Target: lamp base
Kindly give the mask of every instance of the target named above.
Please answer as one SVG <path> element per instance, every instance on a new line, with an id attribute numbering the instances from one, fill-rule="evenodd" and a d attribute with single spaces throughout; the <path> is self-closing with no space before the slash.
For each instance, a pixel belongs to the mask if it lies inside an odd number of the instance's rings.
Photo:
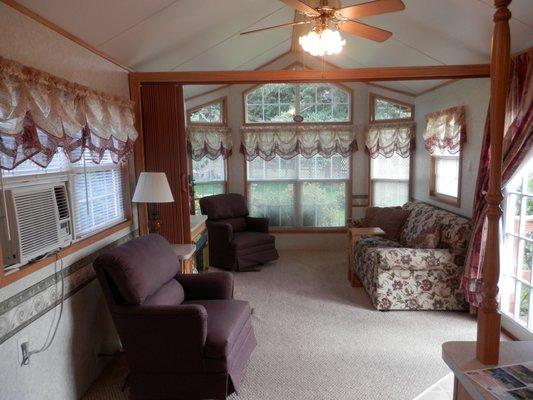
<path id="1" fill-rule="evenodd" d="M 162 222 L 160 218 L 158 217 L 154 217 L 148 221 L 148 229 L 149 233 L 160 233 L 161 225 L 162 227 Z"/>

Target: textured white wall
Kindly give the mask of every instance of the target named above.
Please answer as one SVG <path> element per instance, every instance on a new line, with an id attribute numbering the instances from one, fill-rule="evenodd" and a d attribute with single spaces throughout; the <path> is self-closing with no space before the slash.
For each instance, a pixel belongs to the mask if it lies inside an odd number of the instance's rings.
<path id="1" fill-rule="evenodd" d="M 18 360 L 18 339 L 29 338 L 31 350 L 41 346 L 54 316 L 54 311 L 50 311 L 0 345 L 0 400 L 76 399 L 81 396 L 101 370 L 107 359 L 95 356 L 99 352 L 112 352 L 118 350 L 118 341 L 108 315 L 98 283 L 94 280 L 85 287 L 66 300 L 62 320 L 54 343 L 47 352 L 33 356 L 29 366 L 20 367 Z M 115 95 L 129 98 L 127 72 L 0 2 L 0 55 L 78 83 Z M 0 290 L 0 302 L 54 273 L 54 266 L 50 265 Z M 125 235 L 128 230 L 123 230 L 65 259 L 67 265 Z"/>
<path id="2" fill-rule="evenodd" d="M 244 193 L 245 185 L 245 165 L 244 158 L 239 149 L 241 140 L 240 129 L 244 122 L 243 107 L 243 92 L 253 85 L 232 85 L 185 102 L 188 109 L 199 105 L 226 96 L 228 100 L 228 125 L 232 128 L 233 140 L 233 154 L 228 160 L 229 191 L 236 193 Z M 369 99 L 369 93 L 374 93 L 393 98 L 409 103 L 414 104 L 414 98 L 362 83 L 349 83 L 345 85 L 351 88 L 353 95 L 352 111 L 353 115 L 353 121 L 357 129 L 357 139 L 359 150 L 353 156 L 353 171 L 352 194 L 368 195 L 368 180 L 369 158 L 365 152 L 363 133 L 364 128 L 368 123 Z M 290 233 L 281 233 L 276 235 L 277 239 L 277 246 L 281 249 L 346 249 L 345 234 L 320 233 L 300 234 Z M 303 60 L 296 54 L 292 53 L 280 58 L 263 69 L 269 70 L 282 69 L 295 62 Z M 319 70 L 322 65 L 312 58 L 305 58 L 305 65 Z M 354 217 L 364 217 L 364 208 L 354 208 Z M 207 92 L 211 87 L 206 87 Z"/>
<path id="3" fill-rule="evenodd" d="M 416 98 L 416 109 L 417 137 L 415 157 L 414 194 L 415 198 L 462 215 L 470 217 L 472 213 L 472 205 L 476 182 L 482 141 L 490 93 L 490 80 L 486 78 L 461 80 Z M 461 208 L 455 207 L 434 200 L 429 197 L 429 165 L 430 157 L 424 146 L 423 137 L 425 126 L 425 115 L 429 113 L 450 107 L 464 105 L 466 109 L 467 141 L 464 145 L 463 154 L 461 200 Z"/>

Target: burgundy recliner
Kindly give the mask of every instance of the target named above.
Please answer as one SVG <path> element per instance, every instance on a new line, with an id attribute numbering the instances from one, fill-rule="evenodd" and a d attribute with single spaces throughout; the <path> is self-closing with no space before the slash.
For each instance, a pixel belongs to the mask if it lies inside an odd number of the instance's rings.
<path id="1" fill-rule="evenodd" d="M 279 255 L 275 247 L 275 236 L 268 234 L 268 218 L 250 217 L 244 197 L 239 194 L 232 193 L 202 197 L 200 201 L 201 212 L 209 218 L 206 224 L 208 231 L 210 265 L 217 267 L 235 270 L 244 270 L 254 266 L 278 259 Z"/>
<path id="2" fill-rule="evenodd" d="M 222 399 L 238 389 L 243 371 L 256 344 L 256 340 L 251 323 L 251 310 L 248 302 L 233 299 L 233 276 L 226 272 L 186 275 L 178 274 L 179 262 L 169 243 L 161 236 L 153 234 L 134 239 L 98 257 L 93 264 L 125 352 L 130 370 L 130 395 L 132 399 Z"/>

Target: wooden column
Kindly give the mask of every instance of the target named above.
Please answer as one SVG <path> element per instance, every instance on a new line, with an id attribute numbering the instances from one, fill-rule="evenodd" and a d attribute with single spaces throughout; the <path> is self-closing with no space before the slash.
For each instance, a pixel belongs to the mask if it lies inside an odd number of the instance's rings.
<path id="1" fill-rule="evenodd" d="M 500 205 L 503 199 L 502 192 L 502 148 L 504 132 L 506 99 L 508 87 L 510 63 L 510 38 L 509 21 L 511 14 L 508 7 L 512 0 L 494 0 L 496 10 L 494 16 L 494 28 L 491 55 L 491 85 L 490 120 L 490 165 L 489 188 L 486 197 L 488 205 L 487 214 L 488 226 L 486 248 L 482 273 L 483 278 L 482 299 L 478 312 L 477 351 L 477 359 L 484 364 L 497 364 L 499 359 L 500 329 L 501 317 L 498 310 L 498 282 L 500 270 L 499 259 L 499 224 L 502 213 Z"/>

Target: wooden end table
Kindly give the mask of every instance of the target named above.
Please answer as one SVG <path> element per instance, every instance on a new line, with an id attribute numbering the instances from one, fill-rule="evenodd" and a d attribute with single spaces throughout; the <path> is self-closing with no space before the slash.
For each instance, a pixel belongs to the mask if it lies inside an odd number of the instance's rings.
<path id="1" fill-rule="evenodd" d="M 173 244 L 172 247 L 176 255 L 180 261 L 181 269 L 181 274 L 190 274 L 194 272 L 194 267 L 192 262 L 192 258 L 196 250 L 196 246 L 193 244 Z"/>
<path id="2" fill-rule="evenodd" d="M 355 261 L 354 256 L 354 246 L 359 240 L 362 236 L 384 236 L 385 232 L 381 228 L 375 227 L 369 227 L 359 228 L 347 228 L 348 238 L 348 279 L 353 287 L 361 287 L 362 284 L 358 277 L 352 272 L 353 270 Z"/>

